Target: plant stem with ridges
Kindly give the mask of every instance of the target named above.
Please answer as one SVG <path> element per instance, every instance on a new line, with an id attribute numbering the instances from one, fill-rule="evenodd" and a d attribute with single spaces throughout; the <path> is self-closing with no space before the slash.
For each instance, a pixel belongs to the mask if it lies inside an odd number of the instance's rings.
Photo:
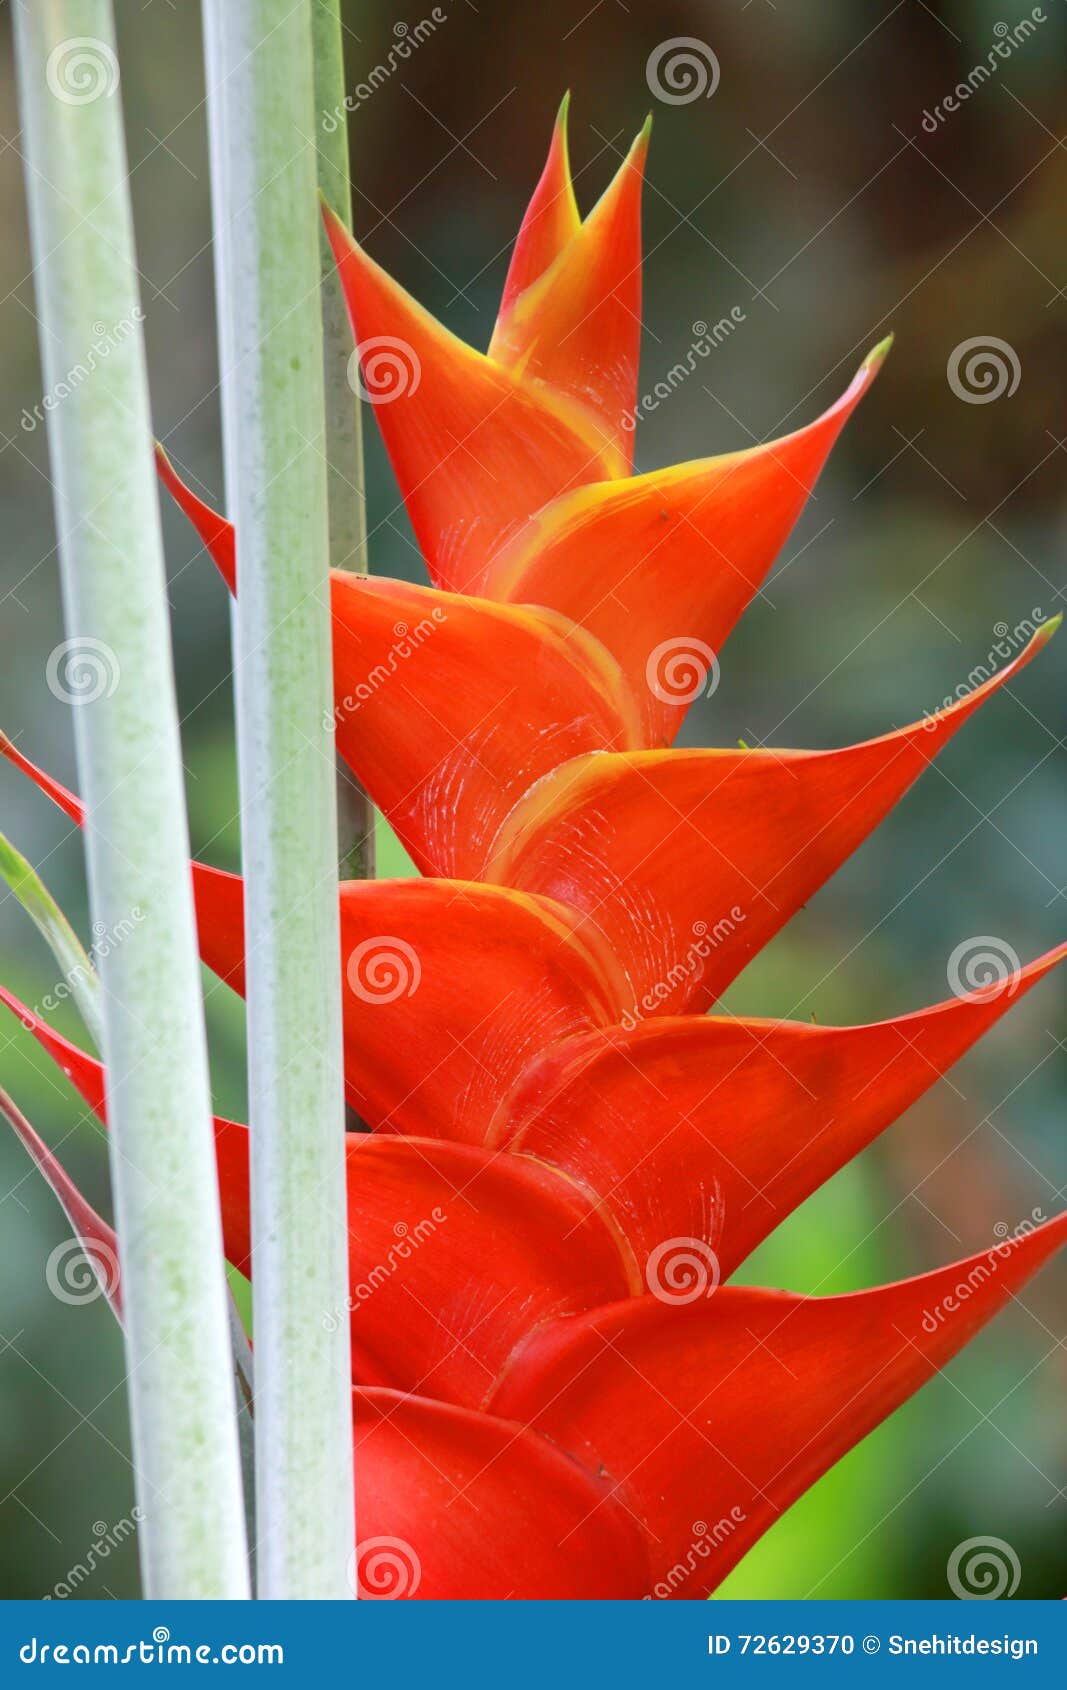
<path id="1" fill-rule="evenodd" d="M 238 547 L 235 666 L 248 969 L 247 993 L 251 1130 L 258 1589 L 263 1598 L 331 1598 L 352 1596 L 346 1575 L 353 1544 L 352 1427 L 348 1321 L 335 1315 L 347 1306 L 347 1234 L 328 554 L 328 522 L 311 10 L 308 0 L 204 0 L 212 155 L 223 176 L 214 197 L 221 346 L 229 353 L 222 384 L 227 493 Z"/>
<path id="2" fill-rule="evenodd" d="M 128 1381 L 144 1592 L 150 1598 L 235 1598 L 249 1592 L 216 1171 L 169 623 L 111 0 L 20 0 L 13 6 L 44 378 L 52 404 L 46 402 L 67 641 L 49 660 L 50 682 L 69 675 L 80 783 L 86 807 L 86 846 L 92 915 L 107 933 L 134 927 L 102 958 L 103 1052 L 107 1067 L 112 1183 L 124 1287 Z M 104 322 L 110 347 L 77 383 L 69 380 L 100 340 Z"/>

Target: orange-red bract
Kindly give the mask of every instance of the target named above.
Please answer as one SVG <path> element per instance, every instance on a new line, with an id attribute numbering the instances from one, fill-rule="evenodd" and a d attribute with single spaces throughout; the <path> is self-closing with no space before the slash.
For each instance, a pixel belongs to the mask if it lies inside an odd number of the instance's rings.
<path id="1" fill-rule="evenodd" d="M 336 743 L 412 855 L 424 878 L 340 887 L 347 1095 L 371 1130 L 348 1139 L 349 1299 L 321 1320 L 351 1322 L 359 1531 L 353 1576 L 369 1598 L 703 1597 L 799 1493 L 927 1379 L 1019 1291 L 1067 1235 L 1067 1217 L 1025 1228 L 956 1265 L 875 1290 L 824 1299 L 723 1284 L 769 1231 L 897 1117 L 999 1017 L 1064 958 L 1064 945 L 977 991 L 870 1026 L 836 1028 L 705 1015 L 727 984 L 867 836 L 957 729 L 1048 642 L 1050 621 L 1013 663 L 946 711 L 877 739 L 836 750 L 670 750 L 688 703 L 717 672 L 721 647 L 780 550 L 840 432 L 885 359 L 883 342 L 828 411 L 791 435 L 723 456 L 630 475 L 638 392 L 642 131 L 595 208 L 582 219 L 570 180 L 565 104 L 516 246 L 487 354 L 460 343 L 326 215 L 363 373 L 433 585 L 332 575 Z M 245 980 L 242 882 L 199 862 L 191 866 L 204 961 L 239 991 Z M 220 1118 L 216 1135 L 226 1254 L 249 1272 L 248 1129 Z M 240 534 L 187 487 L 161 449 L 158 468 L 232 589 L 240 590 Z M 5 992 L 0 995 L 102 1118 L 106 1087 L 100 1066 Z M 96 1222 L 56 1160 L 21 1118 L 14 1123 L 83 1236 Z M 0 748 L 81 824 L 80 803 L 2 738 Z M 729 1523 L 713 1543 L 692 1522 Z"/>

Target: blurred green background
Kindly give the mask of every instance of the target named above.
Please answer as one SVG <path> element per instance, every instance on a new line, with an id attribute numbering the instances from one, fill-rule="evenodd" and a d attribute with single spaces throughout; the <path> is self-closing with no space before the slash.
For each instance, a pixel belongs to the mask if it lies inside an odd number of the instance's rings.
<path id="1" fill-rule="evenodd" d="M 559 95 L 572 87 L 572 157 L 582 209 L 589 208 L 651 104 L 655 118 L 646 203 L 646 316 L 642 392 L 688 352 L 696 323 L 743 311 L 745 319 L 639 431 L 639 468 L 746 445 L 805 422 L 842 390 L 866 350 L 892 328 L 897 347 L 847 433 L 764 593 L 725 649 L 720 690 L 690 716 L 688 740 L 830 746 L 881 732 L 931 710 L 992 648 L 995 625 L 1062 610 L 1067 151 L 1063 145 L 1065 7 L 1045 0 L 1041 26 L 958 111 L 924 130 L 922 120 L 1030 8 L 973 0 L 706 0 L 702 3 L 453 0 L 439 24 L 351 116 L 356 226 L 372 252 L 459 333 L 485 347 L 517 220 L 539 171 Z M 1067 636 L 972 724 L 885 825 L 729 993 L 729 1008 L 834 1021 L 876 1019 L 946 997 L 946 959 L 962 940 L 991 934 L 1027 958 L 1067 935 Z M 952 1367 L 788 1514 L 723 1588 L 733 1596 L 946 1596 L 946 1558 L 962 1538 L 996 1535 L 1020 1557 L 1020 1596 L 1062 1596 L 1067 1588 L 1063 1414 L 1067 1353 L 1057 1341 L 1067 1274 L 1053 1268 Z M 843 1290 L 918 1271 L 990 1244 L 996 1225 L 1063 1206 L 1067 982 L 1046 982 L 879 1144 L 794 1217 L 745 1275 L 800 1290 Z M 7 1596 L 48 1596 L 133 1507 L 119 1335 L 102 1302 L 71 1308 L 49 1294 L 43 1270 L 66 1224 L 17 1144 L 0 1135 L 0 1590 Z M 119 0 L 116 10 L 156 429 L 206 498 L 222 497 L 209 198 L 198 9 L 192 0 Z M 8 18 L 0 42 L 1 489 L 4 513 L 1 724 L 56 775 L 74 781 L 70 711 L 47 690 L 44 661 L 62 635 L 44 430 L 19 422 L 41 393 Z M 195 848 L 222 867 L 239 865 L 226 594 L 187 526 L 164 510 L 189 796 Z M 92 1198 L 108 1210 L 102 1137 L 14 1022 L 0 1029 L 1 1077 Z M 0 768 L 0 824 L 35 862 L 85 936 L 89 929 L 79 843 L 61 817 L 7 766 Z M 657 44 L 686 35 L 708 44 L 721 66 L 715 96 L 675 105 L 649 98 L 645 62 Z M 423 575 L 370 414 L 368 466 L 374 571 Z M 349 85 L 354 89 L 431 10 L 363 2 L 346 7 Z M 1018 390 L 988 403 L 965 403 L 948 385 L 946 364 L 964 339 L 1007 341 L 1021 369 Z M 0 906 L 3 981 L 34 1004 L 56 981 L 49 956 L 9 897 Z M 208 982 L 216 1099 L 221 1111 L 243 1112 L 241 1006 Z M 76 1589 L 84 1597 L 128 1596 L 138 1588 L 132 1535 Z M 75 1039 L 84 1036 L 71 1011 L 55 1018 Z"/>

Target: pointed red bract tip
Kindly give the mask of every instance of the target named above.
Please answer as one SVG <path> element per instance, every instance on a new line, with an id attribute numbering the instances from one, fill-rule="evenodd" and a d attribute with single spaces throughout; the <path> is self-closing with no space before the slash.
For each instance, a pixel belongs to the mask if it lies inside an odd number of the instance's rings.
<path id="1" fill-rule="evenodd" d="M 18 768 L 74 822 L 80 827 L 84 825 L 85 813 L 81 801 L 70 791 L 26 757 L 6 734 L 0 731 L 0 754 Z"/>
<path id="2" fill-rule="evenodd" d="M 515 244 L 503 293 L 499 315 L 503 316 L 521 293 L 541 276 L 581 225 L 570 172 L 567 126 L 570 96 L 567 92 L 562 100 L 553 130 L 548 157 L 526 212 Z"/>
<path id="3" fill-rule="evenodd" d="M 122 1321 L 122 1302 L 118 1242 L 115 1232 L 84 1197 L 61 1164 L 5 1091 L 0 1087 L 0 1114 L 6 1118 L 63 1208 L 86 1260 L 117 1319 Z M 66 1246 L 60 1246 L 49 1258 L 47 1274 L 50 1288 L 67 1301 L 88 1301 L 82 1263 L 72 1258 Z"/>
<path id="4" fill-rule="evenodd" d="M 232 593 L 236 593 L 236 571 L 235 534 L 232 524 L 196 495 L 178 475 L 165 449 L 157 442 L 155 446 L 155 459 L 158 476 L 184 514 L 189 518 Z"/>

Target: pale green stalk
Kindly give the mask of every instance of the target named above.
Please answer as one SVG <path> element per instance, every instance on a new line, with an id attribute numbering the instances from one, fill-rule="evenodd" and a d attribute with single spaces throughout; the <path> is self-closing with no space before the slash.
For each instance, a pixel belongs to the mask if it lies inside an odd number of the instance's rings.
<path id="1" fill-rule="evenodd" d="M 266 1598 L 350 1597 L 347 1570 L 353 1547 L 352 1427 L 348 1321 L 336 1318 L 348 1297 L 336 818 L 333 740 L 320 270 L 310 0 L 204 0 L 212 158 L 221 175 L 214 195 L 224 431 L 228 505 L 237 534 L 236 687 L 248 967 L 247 991 L 252 1163 L 252 1233 L 259 1594 Z"/>
<path id="2" fill-rule="evenodd" d="M 325 438 L 329 508 L 329 551 L 332 567 L 364 574 L 368 571 L 362 427 L 362 413 L 350 376 L 354 354 L 353 336 L 336 263 L 324 226 L 320 228 L 326 429 Z M 346 97 L 340 0 L 313 0 L 313 34 L 317 175 L 320 194 L 347 228 L 351 229 L 351 194 Z M 338 789 L 341 878 L 370 879 L 375 875 L 374 808 L 343 762 L 338 764 Z"/>
<path id="3" fill-rule="evenodd" d="M 63 596 L 69 649 L 57 648 L 48 664 L 49 683 L 71 704 L 84 805 L 91 912 L 106 933 L 133 928 L 103 959 L 103 1050 L 108 1070 L 112 1183 L 125 1295 L 128 1380 L 145 1595 L 155 1598 L 245 1597 L 249 1589 L 214 1148 L 166 592 L 116 58 L 110 0 L 17 0 L 13 7 Z M 93 354 L 106 336 L 107 355 Z"/>
<path id="4" fill-rule="evenodd" d="M 348 374 L 354 349 L 352 330 L 335 261 L 325 230 L 320 228 L 326 419 L 326 446 L 331 564 L 337 568 L 367 573 L 366 532 L 361 409 Z M 345 80 L 340 0 L 312 0 L 315 95 L 315 135 L 318 186 L 323 198 L 347 228 L 351 229 L 351 196 Z"/>

